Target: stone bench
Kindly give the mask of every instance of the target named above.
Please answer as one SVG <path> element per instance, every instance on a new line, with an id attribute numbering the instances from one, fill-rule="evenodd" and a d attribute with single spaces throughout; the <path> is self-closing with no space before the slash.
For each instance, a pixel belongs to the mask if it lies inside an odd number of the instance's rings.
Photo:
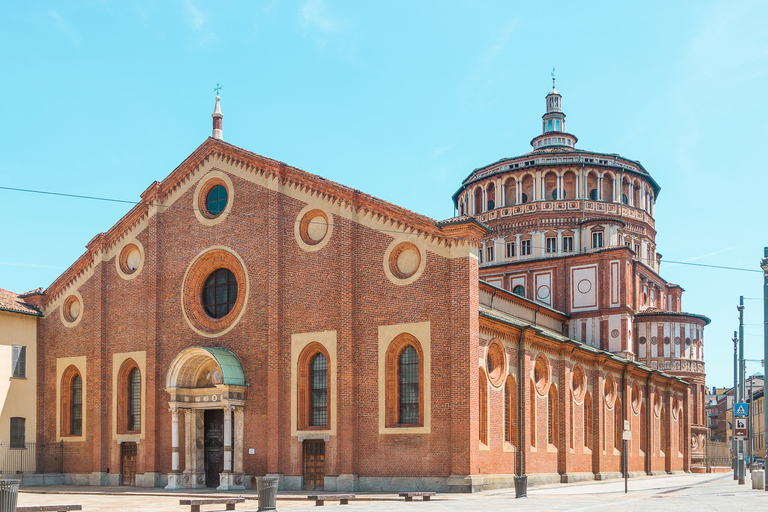
<path id="1" fill-rule="evenodd" d="M 42 506 L 29 506 L 17 507 L 16 510 L 18 512 L 63 512 L 77 510 L 82 510 L 81 505 L 44 505 Z"/>
<path id="2" fill-rule="evenodd" d="M 319 494 L 317 495 L 309 495 L 308 499 L 316 501 L 316 506 L 323 506 L 325 500 L 340 501 L 340 505 L 348 504 L 349 499 L 355 499 L 355 494 Z"/>
<path id="3" fill-rule="evenodd" d="M 404 497 L 406 502 L 412 502 L 414 497 L 418 496 L 422 497 L 422 501 L 429 501 L 431 497 L 437 494 L 434 492 L 402 492 L 398 494 L 400 497 Z"/>
<path id="4" fill-rule="evenodd" d="M 244 503 L 246 498 L 204 498 L 202 499 L 184 499 L 180 500 L 180 505 L 191 505 L 191 512 L 200 512 L 200 508 L 202 505 L 225 504 L 226 506 L 226 510 L 235 510 L 235 505 L 238 503 Z"/>

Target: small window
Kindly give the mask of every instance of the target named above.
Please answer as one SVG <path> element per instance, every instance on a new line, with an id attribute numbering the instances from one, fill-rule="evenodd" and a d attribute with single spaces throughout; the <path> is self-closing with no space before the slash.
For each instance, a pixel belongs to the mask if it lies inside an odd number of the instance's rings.
<path id="1" fill-rule="evenodd" d="M 513 294 L 520 296 L 525 296 L 525 290 L 523 286 L 521 285 L 516 285 L 513 289 Z"/>
<path id="2" fill-rule="evenodd" d="M 510 258 L 515 257 L 516 253 L 515 248 L 515 244 L 514 242 L 510 242 L 506 244 L 506 254 L 507 258 Z"/>
<path id="3" fill-rule="evenodd" d="M 486 248 L 487 260 L 489 263 L 493 261 L 494 259 L 494 247 L 492 246 L 490 246 Z"/>
<path id="4" fill-rule="evenodd" d="M 552 120 L 548 120 L 547 125 L 547 131 L 553 131 L 553 127 Z"/>
<path id="5" fill-rule="evenodd" d="M 560 120 L 556 120 L 555 123 L 555 127 L 556 131 L 560 131 Z"/>
<path id="6" fill-rule="evenodd" d="M 628 198 L 626 194 L 622 194 L 622 203 L 625 205 L 629 204 L 628 203 Z"/>
<path id="7" fill-rule="evenodd" d="M 641 246 L 639 244 L 635 244 L 634 248 L 637 256 L 638 258 L 642 258 L 641 250 Z"/>
<path id="8" fill-rule="evenodd" d="M 26 346 L 17 345 L 13 345 L 12 350 L 12 377 L 17 378 L 26 378 Z"/>
<path id="9" fill-rule="evenodd" d="M 594 232 L 596 233 L 592 233 L 592 244 L 593 248 L 602 248 L 603 246 L 603 233 L 601 232 Z"/>
<path id="10" fill-rule="evenodd" d="M 483 253 L 481 249 L 480 251 L 478 251 L 479 264 L 483 264 Z"/>
<path id="11" fill-rule="evenodd" d="M 221 185 L 214 185 L 208 193 L 206 197 L 206 208 L 209 214 L 216 216 L 223 212 L 227 204 L 228 196 L 226 188 Z"/>
<path id="12" fill-rule="evenodd" d="M 225 317 L 232 309 L 237 299 L 238 290 L 237 281 L 233 273 L 228 268 L 220 268 L 211 273 L 207 279 L 203 287 L 202 300 L 206 313 L 211 317 L 217 319 Z"/>
<path id="13" fill-rule="evenodd" d="M 495 204 L 494 200 L 489 200 L 487 203 L 487 210 L 492 210 L 495 208 Z"/>
<path id="14" fill-rule="evenodd" d="M 528 201 L 528 197 L 526 193 L 522 193 L 521 196 L 521 203 L 527 203 Z"/>
<path id="15" fill-rule="evenodd" d="M 565 252 L 572 252 L 573 250 L 573 237 L 571 236 L 566 236 L 562 238 L 563 246 L 562 250 Z"/>
<path id="16" fill-rule="evenodd" d="M 591 191 L 590 189 L 589 196 L 590 200 L 594 200 L 594 201 L 598 200 L 598 190 L 596 189 L 592 189 Z"/>
<path id="17" fill-rule="evenodd" d="M 546 240 L 546 252 L 549 253 L 553 253 L 557 252 L 557 239 L 554 237 L 547 237 Z"/>
<path id="18" fill-rule="evenodd" d="M 25 418 L 17 417 L 10 417 L 10 448 L 15 449 L 22 449 L 26 448 L 25 433 Z"/>
<path id="19" fill-rule="evenodd" d="M 521 241 L 521 255 L 525 256 L 526 255 L 530 255 L 531 253 L 531 240 L 525 240 Z"/>

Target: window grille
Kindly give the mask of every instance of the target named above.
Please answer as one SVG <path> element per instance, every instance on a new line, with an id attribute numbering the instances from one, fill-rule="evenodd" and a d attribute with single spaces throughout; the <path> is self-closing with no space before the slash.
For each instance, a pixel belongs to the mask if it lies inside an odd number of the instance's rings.
<path id="1" fill-rule="evenodd" d="M 237 299 L 238 290 L 237 281 L 233 273 L 228 268 L 219 268 L 209 275 L 204 284 L 202 298 L 203 305 L 207 314 L 213 318 L 222 318 L 228 314 L 232 309 Z"/>
<path id="2" fill-rule="evenodd" d="M 419 424 L 419 365 L 418 354 L 416 350 L 413 346 L 409 345 L 401 353 L 399 363 L 399 379 L 400 395 L 399 412 L 400 424 Z"/>
<path id="3" fill-rule="evenodd" d="M 76 436 L 82 435 L 82 378 L 76 374 L 72 381 L 71 388 L 71 394 L 72 398 L 71 407 L 71 417 L 70 434 Z"/>
<path id="4" fill-rule="evenodd" d="M 318 353 L 312 360 L 311 364 L 310 391 L 311 399 L 310 410 L 310 426 L 327 426 L 328 422 L 327 369 L 327 359 L 322 353 Z"/>
<path id="5" fill-rule="evenodd" d="M 25 438 L 25 418 L 17 417 L 10 417 L 10 448 L 20 448 L 22 449 L 26 447 Z"/>
<path id="6" fill-rule="evenodd" d="M 138 368 L 134 368 L 131 372 L 129 386 L 129 402 L 128 431 L 141 431 L 141 376 Z"/>

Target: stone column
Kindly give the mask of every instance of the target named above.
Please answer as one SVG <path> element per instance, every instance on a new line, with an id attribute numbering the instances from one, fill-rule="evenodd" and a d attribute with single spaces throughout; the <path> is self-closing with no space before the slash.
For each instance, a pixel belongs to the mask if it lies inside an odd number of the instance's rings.
<path id="1" fill-rule="evenodd" d="M 170 410 L 172 417 L 172 427 L 171 431 L 172 441 L 172 472 L 179 472 L 180 466 L 179 443 L 179 412 L 177 406 L 172 406 Z"/>
<path id="2" fill-rule="evenodd" d="M 234 461 L 234 473 L 243 473 L 244 436 L 244 414 L 243 407 L 235 407 L 234 412 L 235 440 L 234 444 L 237 448 L 234 452 L 233 463 Z"/>
<path id="3" fill-rule="evenodd" d="M 224 410 L 224 472 L 228 473 L 232 472 L 232 406 L 227 406 Z"/>

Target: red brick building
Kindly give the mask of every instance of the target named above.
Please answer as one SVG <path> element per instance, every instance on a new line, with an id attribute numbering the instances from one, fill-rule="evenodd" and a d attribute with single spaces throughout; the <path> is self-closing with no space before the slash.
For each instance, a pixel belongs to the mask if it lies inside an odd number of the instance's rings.
<path id="1" fill-rule="evenodd" d="M 512 485 L 512 474 L 528 474 L 533 482 L 603 478 L 620 475 L 622 430 L 631 431 L 627 459 L 630 472 L 641 474 L 688 470 L 692 461 L 690 438 L 696 427 L 696 388 L 657 362 L 667 359 L 655 352 L 638 354 L 633 340 L 641 326 L 705 324 L 705 318 L 679 313 L 681 288 L 663 282 L 654 269 L 638 260 L 634 248 L 612 242 L 594 252 L 510 261 L 483 260 L 516 207 L 477 208 L 471 198 L 487 192 L 495 168 L 475 171 L 456 197 L 462 216 L 439 222 L 222 141 L 221 113 L 217 96 L 213 134 L 161 183 L 155 182 L 142 194 L 142 201 L 112 227 L 89 242 L 86 253 L 41 294 L 27 298 L 44 313 L 38 324 L 38 441 L 64 441 L 64 481 L 72 484 L 240 488 L 252 486 L 252 476 L 279 475 L 282 489 L 471 491 Z M 606 242 L 622 237 L 626 217 L 601 203 L 600 215 L 579 225 L 594 232 L 602 225 Z M 526 223 L 559 223 L 532 191 L 534 211 L 523 205 L 518 218 Z M 577 277 L 592 284 L 598 310 L 572 301 L 570 284 Z M 643 209 L 641 244 L 653 249 L 652 220 Z M 640 290 L 651 289 L 647 303 L 662 309 L 638 312 Z M 648 176 L 637 189 L 653 199 L 659 190 Z M 569 218 L 587 218 L 586 200 L 575 215 L 564 199 Z"/>

